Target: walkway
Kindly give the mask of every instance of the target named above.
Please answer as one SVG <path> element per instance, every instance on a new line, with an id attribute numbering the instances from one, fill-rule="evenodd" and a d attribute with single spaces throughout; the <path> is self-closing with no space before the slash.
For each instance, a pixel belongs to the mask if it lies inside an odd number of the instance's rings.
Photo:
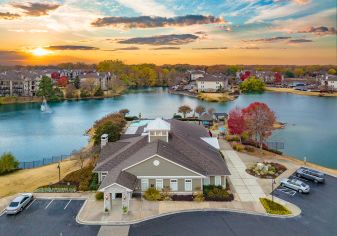
<path id="1" fill-rule="evenodd" d="M 242 161 L 238 155 L 236 151 L 232 150 L 228 143 L 223 140 L 219 140 L 221 150 L 224 156 L 228 167 L 231 174 L 229 177 L 235 192 L 239 199 L 244 202 L 251 202 L 249 201 L 259 202 L 259 197 L 266 197 L 266 195 L 261 187 L 257 181 L 257 178 L 246 173 L 246 165 Z"/>
<path id="2" fill-rule="evenodd" d="M 126 225 L 139 222 L 157 217 L 176 213 L 192 211 L 226 211 L 243 212 L 261 215 L 266 215 L 265 210 L 259 202 L 242 202 L 238 201 L 224 202 L 203 202 L 171 201 L 165 201 L 153 202 L 141 199 L 136 199 L 134 198 L 130 200 L 130 209 L 128 214 L 122 214 L 121 203 L 121 199 L 114 200 L 113 209 L 110 213 L 105 213 L 103 210 L 103 201 L 97 201 L 93 194 L 85 203 L 77 217 L 77 222 L 84 224 L 118 225 Z"/>

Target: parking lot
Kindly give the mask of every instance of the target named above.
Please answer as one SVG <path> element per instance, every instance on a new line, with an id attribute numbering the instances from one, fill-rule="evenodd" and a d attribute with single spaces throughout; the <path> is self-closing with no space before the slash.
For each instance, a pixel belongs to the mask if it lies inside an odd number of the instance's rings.
<path id="1" fill-rule="evenodd" d="M 337 203 L 336 199 L 337 193 L 337 178 L 326 175 L 326 184 L 316 184 L 312 182 L 304 180 L 309 185 L 311 189 L 309 194 L 302 194 L 287 188 L 278 187 L 273 191 L 273 195 L 292 203 L 300 207 L 302 211 L 300 215 L 296 217 L 283 219 L 277 218 L 230 212 L 198 212 L 177 214 L 163 217 L 137 224 L 130 226 L 129 235 L 147 235 L 237 235 L 256 235 L 260 236 L 279 235 L 315 236 L 320 235 L 324 236 L 337 235 Z M 298 178 L 293 175 L 290 178 Z"/>
<path id="2" fill-rule="evenodd" d="M 75 218 L 83 204 L 85 200 L 74 200 L 66 199 L 62 200 L 52 199 L 34 199 L 22 212 L 16 215 L 8 215 L 4 214 L 0 216 L 0 235 L 12 236 L 17 235 L 33 236 L 42 235 L 55 235 L 59 236 L 70 235 L 77 235 L 86 236 L 97 235 L 100 226 L 91 226 L 81 225 L 76 222 Z"/>

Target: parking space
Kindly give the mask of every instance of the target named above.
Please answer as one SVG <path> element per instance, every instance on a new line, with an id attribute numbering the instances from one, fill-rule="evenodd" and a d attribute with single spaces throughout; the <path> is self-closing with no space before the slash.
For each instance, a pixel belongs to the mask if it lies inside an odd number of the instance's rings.
<path id="1" fill-rule="evenodd" d="M 77 235 L 86 236 L 97 235 L 100 226 L 93 226 L 81 225 L 76 222 L 75 218 L 83 204 L 85 200 L 55 199 L 34 199 L 22 212 L 16 215 L 9 215 L 3 214 L 0 218 L 0 232 L 6 232 L 7 236 L 16 235 L 59 235 Z"/>

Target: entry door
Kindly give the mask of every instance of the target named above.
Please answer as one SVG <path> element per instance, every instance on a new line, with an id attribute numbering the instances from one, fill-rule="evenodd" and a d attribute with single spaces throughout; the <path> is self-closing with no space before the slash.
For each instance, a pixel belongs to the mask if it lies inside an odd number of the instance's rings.
<path id="1" fill-rule="evenodd" d="M 163 188 L 163 179 L 156 179 L 156 189 L 161 191 Z"/>
<path id="2" fill-rule="evenodd" d="M 178 191 L 178 180 L 176 179 L 171 179 L 170 181 L 170 185 L 171 191 Z"/>

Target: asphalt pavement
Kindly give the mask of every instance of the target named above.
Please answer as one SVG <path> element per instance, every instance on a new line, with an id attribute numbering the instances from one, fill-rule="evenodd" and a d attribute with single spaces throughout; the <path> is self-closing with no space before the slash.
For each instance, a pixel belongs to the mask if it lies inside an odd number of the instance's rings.
<path id="1" fill-rule="evenodd" d="M 90 226 L 78 224 L 75 219 L 77 214 L 85 201 L 83 200 L 78 200 L 34 199 L 22 212 L 16 215 L 9 215 L 3 214 L 0 218 L 0 236 L 16 236 L 20 235 L 25 236 L 66 236 L 66 235 L 73 236 L 96 236 L 99 230 L 100 226 Z"/>
<path id="2" fill-rule="evenodd" d="M 311 186 L 311 192 L 308 194 L 293 193 L 292 191 L 280 191 L 280 187 L 273 192 L 275 196 L 295 204 L 301 208 L 302 212 L 300 216 L 289 218 L 278 218 L 230 212 L 198 212 L 177 214 L 163 217 L 130 226 L 129 236 L 141 235 L 148 236 L 154 235 L 158 236 L 171 235 L 179 236 L 182 235 L 206 235 L 210 236 L 214 235 L 239 236 L 237 235 L 264 236 L 282 236 L 286 235 L 289 236 L 293 235 L 300 236 L 333 236 L 337 235 L 337 203 L 336 199 L 337 193 L 337 178 L 330 176 L 326 176 L 326 184 L 317 184 L 305 181 Z"/>

